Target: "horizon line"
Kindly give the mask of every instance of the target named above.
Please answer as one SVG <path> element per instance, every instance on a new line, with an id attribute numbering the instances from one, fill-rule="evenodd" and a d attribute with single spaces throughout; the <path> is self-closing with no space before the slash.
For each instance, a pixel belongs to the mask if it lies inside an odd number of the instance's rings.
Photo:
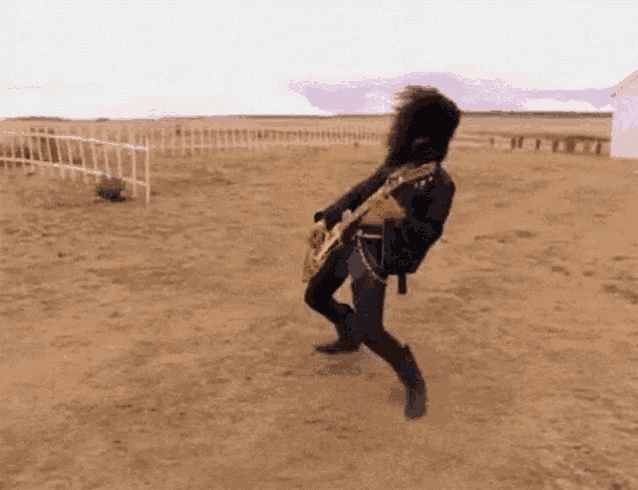
<path id="1" fill-rule="evenodd" d="M 38 116 L 0 117 L 0 121 L 41 122 L 88 121 L 101 122 L 135 120 L 156 120 L 179 119 L 200 119 L 226 117 L 251 118 L 263 119 L 268 118 L 327 118 L 350 117 L 384 117 L 395 116 L 394 112 L 388 113 L 346 113 L 324 114 L 225 114 L 203 115 L 168 115 L 157 117 L 104 117 L 84 117 Z M 614 116 L 612 111 L 576 111 L 554 110 L 543 111 L 533 110 L 504 110 L 470 111 L 461 111 L 462 115 L 473 116 L 484 115 L 488 116 L 505 115 L 585 115 L 589 114 L 601 116 Z"/>

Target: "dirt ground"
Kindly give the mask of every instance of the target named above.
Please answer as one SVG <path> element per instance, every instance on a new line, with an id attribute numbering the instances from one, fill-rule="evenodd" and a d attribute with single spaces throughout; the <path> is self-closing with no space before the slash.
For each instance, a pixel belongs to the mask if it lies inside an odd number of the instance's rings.
<path id="1" fill-rule="evenodd" d="M 638 259 L 637 164 L 590 156 L 454 149 L 446 164 L 459 189 L 443 237 L 410 282 L 407 296 L 398 296 L 394 278 L 389 289 L 385 325 L 414 351 L 428 384 L 430 414 L 417 422 L 403 419 L 404 392 L 394 372 L 367 350 L 330 359 L 314 354 L 313 345 L 334 338 L 333 328 L 304 305 L 301 263 L 312 215 L 379 166 L 385 149 L 334 147 L 327 150 L 279 150 L 268 153 L 230 152 L 153 160 L 153 194 L 147 207 L 142 199 L 121 203 L 96 202 L 91 185 L 1 169 L 0 410 L 0 489 L 339 489 L 638 489 Z M 349 298 L 348 282 L 338 295 Z"/>

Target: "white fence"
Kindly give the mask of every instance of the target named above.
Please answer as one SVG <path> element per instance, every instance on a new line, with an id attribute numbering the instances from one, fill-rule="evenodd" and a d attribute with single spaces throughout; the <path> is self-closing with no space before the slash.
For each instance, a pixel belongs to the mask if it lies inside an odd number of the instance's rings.
<path id="1" fill-rule="evenodd" d="M 240 148 L 265 150 L 280 147 L 326 147 L 336 145 L 386 145 L 388 138 L 387 130 L 373 129 L 369 127 L 324 123 L 324 127 L 262 126 L 254 124 L 240 124 L 233 127 L 229 124 L 204 124 L 194 121 L 190 123 L 181 123 L 145 128 L 144 132 L 153 143 L 152 151 L 164 156 L 189 155 L 210 151 Z M 470 132 L 457 133 L 451 144 L 451 148 L 489 148 L 507 150 L 517 148 L 527 149 L 530 144 L 537 145 L 535 137 L 525 137 L 525 146 L 518 146 L 518 135 L 516 147 L 512 146 L 510 136 L 497 134 L 478 134 Z M 552 150 L 552 141 L 543 140 L 541 145 L 532 149 Z M 561 138 L 559 151 L 563 151 L 565 145 Z"/>
<path id="2" fill-rule="evenodd" d="M 281 147 L 305 146 L 326 147 L 336 145 L 386 145 L 388 138 L 387 130 L 373 129 L 369 127 L 327 124 L 323 127 L 283 127 L 239 125 L 233 128 L 226 124 L 202 125 L 195 121 L 191 124 L 186 124 L 148 128 L 145 133 L 153 143 L 153 151 L 165 156 L 184 155 L 192 155 L 206 151 L 242 148 L 254 150 Z M 451 148 L 477 148 L 513 151 L 525 150 L 591 154 L 609 154 L 609 144 L 605 138 L 569 137 L 554 135 L 513 134 L 496 132 L 490 133 L 463 131 L 456 134 L 451 143 Z"/>
<path id="3" fill-rule="evenodd" d="M 389 129 L 382 124 L 373 122 L 368 127 L 327 120 L 309 121 L 300 120 L 297 126 L 295 121 L 250 121 L 228 118 L 227 122 L 194 120 L 161 121 L 91 122 L 63 122 L 50 124 L 21 122 L 3 123 L 4 142 L 0 142 L 0 163 L 9 162 L 25 166 L 34 164 L 51 172 L 57 168 L 63 176 L 68 169 L 73 179 L 79 170 L 86 182 L 87 176 L 94 175 L 96 180 L 102 175 L 116 175 L 132 186 L 133 196 L 137 197 L 137 185 L 145 186 L 147 204 L 150 199 L 149 161 L 151 151 L 158 156 L 194 155 L 199 153 L 238 148 L 266 150 L 279 147 L 327 147 L 335 145 L 386 145 Z M 457 134 L 451 143 L 452 148 L 488 148 L 512 151 L 536 150 L 609 155 L 609 140 L 598 138 L 562 137 L 557 135 L 520 135 L 514 134 L 464 131 Z M 145 177 L 142 182 L 137 175 L 137 157 L 139 152 L 144 152 Z"/>
<path id="4" fill-rule="evenodd" d="M 184 155 L 199 152 L 240 148 L 255 150 L 279 147 L 310 146 L 329 146 L 341 144 L 348 145 L 356 144 L 363 145 L 384 143 L 386 134 L 365 127 L 345 126 L 329 126 L 318 128 L 308 128 L 273 126 L 239 125 L 235 127 L 225 124 L 203 125 L 176 124 L 176 125 L 153 127 L 149 128 L 145 131 L 153 143 L 153 150 L 163 155 Z"/>
<path id="5" fill-rule="evenodd" d="M 0 124 L 0 128 L 18 133 L 20 126 L 23 133 L 40 131 L 40 136 L 51 134 L 77 135 L 86 140 L 93 139 L 105 142 L 127 143 L 132 144 L 145 138 L 153 155 L 167 156 L 188 155 L 199 153 L 241 148 L 255 150 L 265 150 L 280 147 L 327 147 L 335 145 L 375 145 L 384 144 L 387 140 L 387 131 L 381 127 L 373 128 L 358 124 L 342 124 L 331 121 L 303 121 L 297 125 L 296 121 L 250 121 L 229 117 L 227 121 L 177 120 L 166 120 L 152 121 L 146 120 L 86 122 L 61 121 L 48 123 L 42 122 L 20 122 Z"/>
<path id="6" fill-rule="evenodd" d="M 0 150 L 0 162 L 6 166 L 10 163 L 21 165 L 26 174 L 28 165 L 45 170 L 50 173 L 58 169 L 62 178 L 68 170 L 72 179 L 76 179 L 76 172 L 81 172 L 84 183 L 92 174 L 96 182 L 103 175 L 108 177 L 115 176 L 132 186 L 133 197 L 137 197 L 137 185 L 145 186 L 147 205 L 150 200 L 150 151 L 148 143 L 143 138 L 143 146 L 119 142 L 103 141 L 93 138 L 84 138 L 80 136 L 55 134 L 41 130 L 42 132 L 3 131 L 3 140 Z M 137 171 L 137 152 L 144 152 L 144 180 L 138 180 Z"/>

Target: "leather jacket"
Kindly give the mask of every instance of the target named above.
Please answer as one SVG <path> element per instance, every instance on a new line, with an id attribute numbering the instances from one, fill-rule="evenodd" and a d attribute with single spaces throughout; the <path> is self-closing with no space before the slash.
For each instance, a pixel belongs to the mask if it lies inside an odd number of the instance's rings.
<path id="1" fill-rule="evenodd" d="M 406 209 L 406 216 L 399 220 L 387 220 L 376 230 L 383 239 L 382 263 L 378 265 L 384 275 L 395 275 L 402 276 L 416 272 L 431 246 L 437 241 L 442 234 L 444 225 L 449 215 L 455 191 L 455 185 L 449 174 L 438 166 L 436 173 L 429 178 L 410 184 L 406 184 L 396 189 L 391 195 Z M 353 211 L 382 186 L 390 175 L 399 168 L 395 165 L 391 165 L 386 162 L 369 178 L 357 185 L 333 204 L 321 212 L 315 214 L 315 221 L 324 220 L 329 230 L 338 222 L 346 209 Z M 368 233 L 375 230 L 366 226 Z"/>

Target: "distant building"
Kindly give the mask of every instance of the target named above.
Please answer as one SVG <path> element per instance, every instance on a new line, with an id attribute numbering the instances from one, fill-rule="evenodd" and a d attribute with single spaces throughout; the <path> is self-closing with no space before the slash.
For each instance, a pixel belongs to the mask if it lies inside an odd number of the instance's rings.
<path id="1" fill-rule="evenodd" d="M 611 143 L 611 157 L 638 158 L 638 69 L 613 88 L 613 92 L 611 96 L 613 99 L 614 115 L 612 124 Z"/>

